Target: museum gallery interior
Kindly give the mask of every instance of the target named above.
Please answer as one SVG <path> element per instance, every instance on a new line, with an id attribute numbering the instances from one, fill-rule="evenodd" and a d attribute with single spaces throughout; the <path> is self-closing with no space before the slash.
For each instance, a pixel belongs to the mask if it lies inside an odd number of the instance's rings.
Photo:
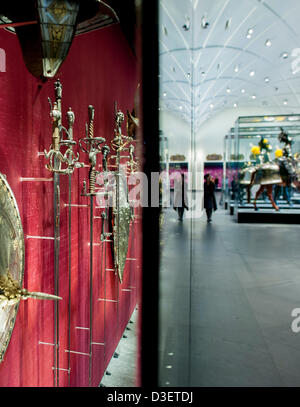
<path id="1" fill-rule="evenodd" d="M 0 3 L 0 387 L 79 388 L 103 387 L 300 387 L 300 260 L 298 241 L 300 230 L 300 3 L 296 0 L 43 0 L 11 1 Z"/>

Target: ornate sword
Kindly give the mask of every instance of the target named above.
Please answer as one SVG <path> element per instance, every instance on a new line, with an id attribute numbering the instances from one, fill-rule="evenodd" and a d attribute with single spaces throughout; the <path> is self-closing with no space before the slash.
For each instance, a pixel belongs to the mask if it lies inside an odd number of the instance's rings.
<path id="1" fill-rule="evenodd" d="M 101 144 L 105 143 L 105 138 L 99 137 L 94 137 L 94 108 L 91 104 L 88 108 L 89 123 L 86 128 L 86 137 L 79 140 L 79 144 L 83 152 L 87 153 L 89 157 L 90 168 L 89 173 L 89 191 L 87 192 L 86 180 L 83 181 L 83 188 L 81 196 L 85 196 L 90 197 L 90 317 L 89 328 L 90 332 L 89 351 L 89 386 L 91 386 L 92 380 L 92 350 L 93 334 L 92 330 L 93 326 L 93 246 L 94 242 L 93 235 L 93 218 L 94 196 L 97 194 L 95 189 L 97 172 L 96 168 L 97 162 L 97 156 L 101 151 Z"/>
<path id="2" fill-rule="evenodd" d="M 77 144 L 73 139 L 73 127 L 75 116 L 70 107 L 67 116 L 69 129 L 67 131 L 62 125 L 62 109 L 61 105 L 62 93 L 62 85 L 59 79 L 54 83 L 55 95 L 55 101 L 52 107 L 51 99 L 48 98 L 51 110 L 49 115 L 52 119 L 52 143 L 48 153 L 45 149 L 45 157 L 50 162 L 45 166 L 49 171 L 53 173 L 54 189 L 54 278 L 55 294 L 59 296 L 59 268 L 60 246 L 60 175 L 69 175 L 69 251 L 70 245 L 71 234 L 70 226 L 71 218 L 70 214 L 71 206 L 71 176 L 76 168 L 81 168 L 84 164 L 79 162 L 79 154 L 75 155 L 73 151 L 73 146 Z M 54 341 L 55 345 L 54 354 L 54 386 L 59 386 L 59 305 L 56 301 L 54 313 Z M 64 145 L 68 149 L 62 154 L 61 149 Z M 70 272 L 70 251 L 69 253 L 69 274 Z M 66 138 L 62 138 L 65 132 Z"/>

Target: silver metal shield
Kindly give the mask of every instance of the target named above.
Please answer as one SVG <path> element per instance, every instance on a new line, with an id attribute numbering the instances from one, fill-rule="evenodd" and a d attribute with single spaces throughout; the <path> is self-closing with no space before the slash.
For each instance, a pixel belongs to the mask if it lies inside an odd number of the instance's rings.
<path id="1" fill-rule="evenodd" d="M 2 278 L 6 278 L 10 274 L 13 278 L 22 287 L 24 272 L 24 237 L 22 225 L 17 204 L 14 196 L 8 184 L 4 175 L 0 173 L 0 274 Z M 19 304 L 19 300 L 16 304 L 6 305 L 4 308 L 0 307 L 0 362 L 2 361 L 10 340 L 14 326 Z"/>

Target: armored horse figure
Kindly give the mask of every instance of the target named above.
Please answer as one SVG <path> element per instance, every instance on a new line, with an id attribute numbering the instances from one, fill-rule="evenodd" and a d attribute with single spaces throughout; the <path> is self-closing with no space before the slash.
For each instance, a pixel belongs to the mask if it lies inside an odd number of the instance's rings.
<path id="1" fill-rule="evenodd" d="M 260 185 L 253 202 L 255 210 L 258 210 L 256 202 L 260 195 L 265 191 L 273 207 L 278 212 L 279 208 L 274 200 L 272 192 L 273 188 L 273 185 L 279 185 L 284 187 L 293 185 L 300 191 L 300 184 L 299 180 L 300 174 L 300 161 L 298 157 L 296 158 L 293 157 L 291 151 L 292 138 L 280 128 L 281 131 L 278 137 L 279 142 L 284 143 L 284 147 L 275 152 L 276 156 L 275 162 L 271 162 L 269 155 L 272 148 L 266 139 L 261 138 L 259 145 L 252 148 L 252 152 L 256 158 L 257 163 L 243 169 L 240 176 L 240 185 L 247 188 L 248 203 L 250 203 L 250 192 L 253 185 Z"/>

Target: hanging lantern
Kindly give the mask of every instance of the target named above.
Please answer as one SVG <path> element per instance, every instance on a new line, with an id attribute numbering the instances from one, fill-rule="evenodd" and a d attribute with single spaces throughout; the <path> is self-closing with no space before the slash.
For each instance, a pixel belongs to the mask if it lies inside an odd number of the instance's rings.
<path id="1" fill-rule="evenodd" d="M 119 21 L 113 9 L 102 1 L 98 0 L 29 0 L 23 2 L 7 1 L 0 5 L 0 15 L 3 22 L 11 22 L 10 26 L 15 28 L 14 30 L 18 37 L 22 51 L 25 64 L 29 71 L 37 78 L 51 78 L 55 76 L 66 57 L 68 53 L 77 29 L 80 28 L 81 32 L 89 31 L 89 24 L 93 30 Z"/>

